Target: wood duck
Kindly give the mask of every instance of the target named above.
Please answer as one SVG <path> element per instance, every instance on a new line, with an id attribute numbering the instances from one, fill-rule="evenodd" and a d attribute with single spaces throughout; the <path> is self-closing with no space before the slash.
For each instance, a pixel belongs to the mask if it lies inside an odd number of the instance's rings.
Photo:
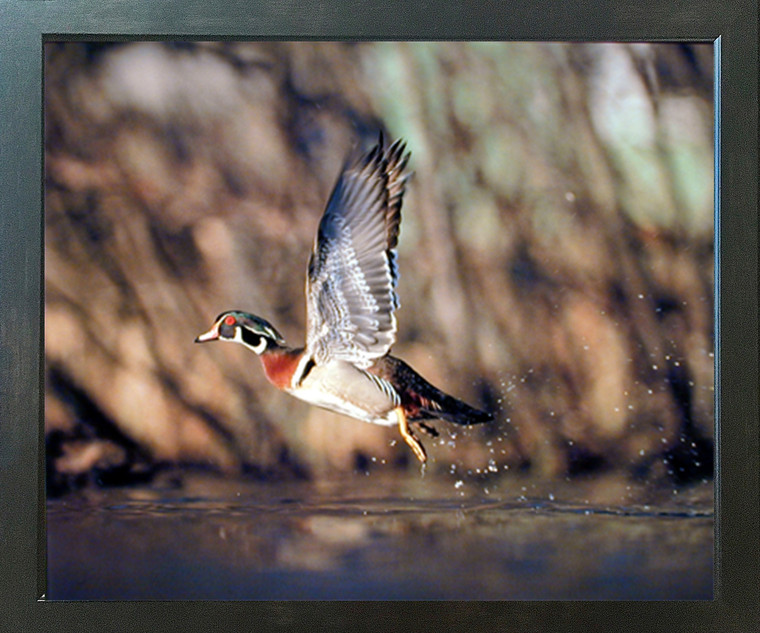
<path id="1" fill-rule="evenodd" d="M 216 318 L 210 330 L 194 339 L 198 343 L 217 340 L 240 343 L 260 356 L 268 380 L 277 387 L 308 403 L 367 422 L 397 426 L 402 436 L 422 464 L 427 460 L 425 448 L 414 433 L 413 427 L 436 437 L 437 431 L 424 420 L 439 419 L 463 425 L 492 421 L 492 414 L 474 408 L 431 385 L 403 361 L 388 354 L 396 338 L 397 325 L 394 311 L 398 308 L 396 255 L 402 200 L 409 174 L 404 172 L 410 156 L 401 138 L 386 149 L 381 134 L 377 145 L 355 161 L 347 161 L 330 196 L 317 233 L 306 277 L 307 327 L 305 348 L 290 348 L 275 328 L 262 318 L 242 311 L 225 311 Z"/>

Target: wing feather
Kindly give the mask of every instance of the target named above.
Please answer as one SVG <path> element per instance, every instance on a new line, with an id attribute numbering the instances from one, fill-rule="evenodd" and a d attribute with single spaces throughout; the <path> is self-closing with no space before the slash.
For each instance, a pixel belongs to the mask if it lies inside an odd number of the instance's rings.
<path id="1" fill-rule="evenodd" d="M 364 368 L 369 367 L 375 359 L 386 354 L 395 341 L 396 325 L 394 310 L 398 308 L 396 252 L 400 222 L 400 211 L 408 175 L 405 170 L 409 157 L 403 141 L 398 140 L 386 149 L 381 135 L 379 142 L 365 155 L 344 168 L 330 197 L 319 227 L 309 264 L 306 287 L 307 303 L 307 348 L 318 365 L 338 358 Z"/>

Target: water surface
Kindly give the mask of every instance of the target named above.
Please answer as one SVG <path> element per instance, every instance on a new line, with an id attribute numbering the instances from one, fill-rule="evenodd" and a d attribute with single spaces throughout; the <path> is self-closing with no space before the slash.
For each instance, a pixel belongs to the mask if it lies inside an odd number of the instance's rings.
<path id="1" fill-rule="evenodd" d="M 158 485 L 140 488 L 84 491 L 48 501 L 48 599 L 216 599 L 235 600 L 264 599 L 711 599 L 713 554 L 712 483 L 677 490 L 634 485 L 617 478 L 553 484 L 524 481 L 518 478 L 492 483 L 390 477 L 374 474 L 331 483 L 260 483 L 194 475 L 184 477 L 182 486 Z"/>

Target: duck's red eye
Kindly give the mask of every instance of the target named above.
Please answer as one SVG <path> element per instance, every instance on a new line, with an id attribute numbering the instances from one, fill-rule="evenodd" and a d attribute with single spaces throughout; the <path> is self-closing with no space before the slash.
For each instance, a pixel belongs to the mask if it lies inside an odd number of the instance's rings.
<path id="1" fill-rule="evenodd" d="M 233 315 L 229 315 L 224 319 L 224 323 L 229 326 L 235 325 L 236 323 L 236 319 Z"/>

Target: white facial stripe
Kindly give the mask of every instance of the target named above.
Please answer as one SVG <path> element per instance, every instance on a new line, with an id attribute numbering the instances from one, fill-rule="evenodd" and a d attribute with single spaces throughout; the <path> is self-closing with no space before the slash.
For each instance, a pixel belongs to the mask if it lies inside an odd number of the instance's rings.
<path id="1" fill-rule="evenodd" d="M 256 346 L 252 346 L 245 342 L 242 336 L 242 326 L 239 325 L 235 327 L 235 335 L 233 341 L 243 344 L 247 348 L 253 351 L 259 355 L 265 351 L 267 347 L 267 341 L 265 337 L 258 335 L 260 338 L 260 343 Z"/>

